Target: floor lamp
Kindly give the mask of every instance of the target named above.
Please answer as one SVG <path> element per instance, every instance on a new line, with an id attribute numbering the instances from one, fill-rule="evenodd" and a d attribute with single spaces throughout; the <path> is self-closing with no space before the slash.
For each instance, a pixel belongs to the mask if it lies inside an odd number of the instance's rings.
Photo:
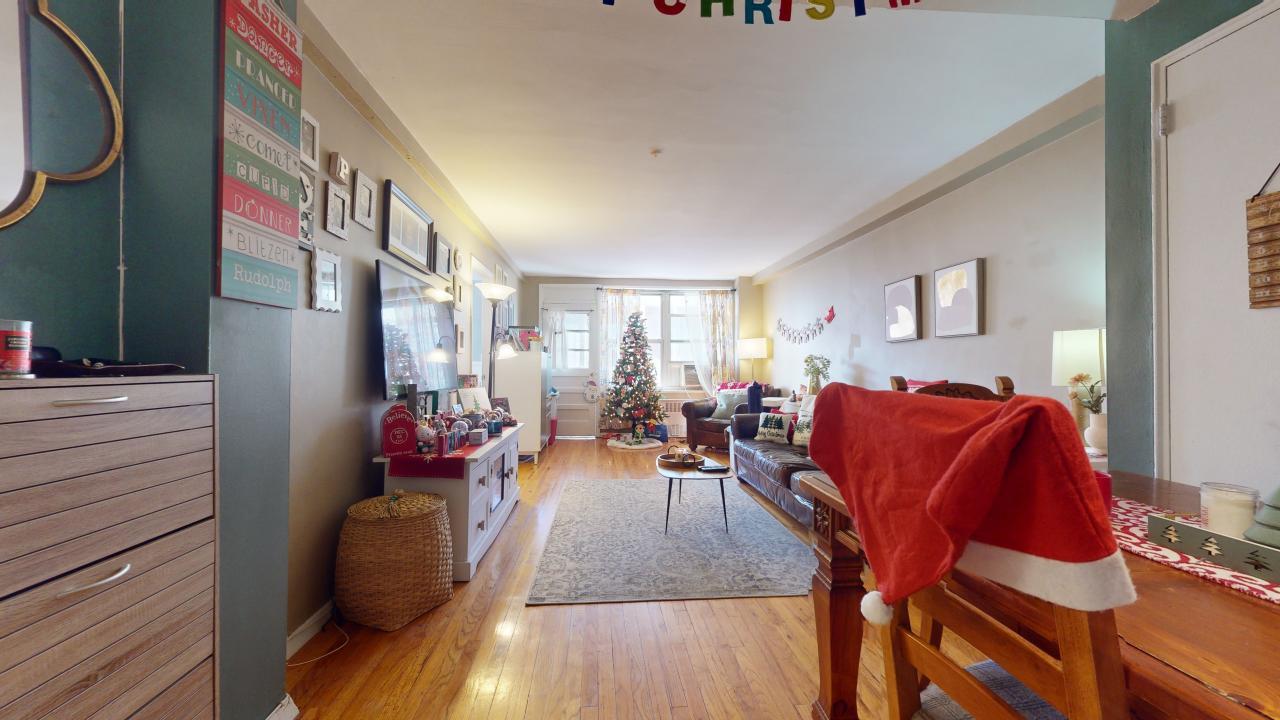
<path id="1" fill-rule="evenodd" d="M 506 329 L 499 335 L 497 323 L 497 306 L 516 292 L 515 288 L 496 283 L 476 283 L 475 288 L 480 291 L 483 297 L 491 303 L 492 315 L 491 336 L 491 345 L 489 353 L 489 369 L 487 381 L 487 390 L 491 402 L 494 395 L 494 386 L 495 364 L 496 359 L 508 359 L 517 355 L 514 346 L 507 337 Z"/>

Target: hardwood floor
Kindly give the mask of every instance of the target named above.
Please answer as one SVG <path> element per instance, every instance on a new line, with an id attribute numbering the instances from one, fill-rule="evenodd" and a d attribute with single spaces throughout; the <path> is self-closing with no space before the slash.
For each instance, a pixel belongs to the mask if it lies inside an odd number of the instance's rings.
<path id="1" fill-rule="evenodd" d="M 526 607 L 524 603 L 566 479 L 653 477 L 652 454 L 610 451 L 598 441 L 560 441 L 544 455 L 539 466 L 521 465 L 521 501 L 471 583 L 456 583 L 454 599 L 392 634 L 346 623 L 351 644 L 325 660 L 287 670 L 286 686 L 305 720 L 328 718 L 490 718 L 515 720 L 645 718 L 810 718 L 809 705 L 817 691 L 817 654 L 811 597 L 794 597 Z M 863 650 L 862 717 L 882 717 L 880 655 L 873 642 Z M 331 622 L 290 660 L 295 663 L 325 654 L 342 641 Z"/>

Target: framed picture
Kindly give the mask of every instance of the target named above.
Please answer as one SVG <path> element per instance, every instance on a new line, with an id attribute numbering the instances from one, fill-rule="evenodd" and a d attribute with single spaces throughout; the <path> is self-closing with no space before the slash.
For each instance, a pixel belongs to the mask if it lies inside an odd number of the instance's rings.
<path id="1" fill-rule="evenodd" d="M 319 171 L 320 141 L 320 126 L 314 117 L 304 109 L 301 113 L 301 142 L 300 157 L 302 164 L 314 171 Z"/>
<path id="2" fill-rule="evenodd" d="M 934 271 L 933 282 L 935 337 L 957 337 L 982 335 L 985 331 L 985 258 L 979 258 Z"/>
<path id="3" fill-rule="evenodd" d="M 454 273 L 453 256 L 453 248 L 451 244 L 437 232 L 434 236 L 435 240 L 434 272 L 439 275 L 446 278 L 452 278 Z"/>
<path id="4" fill-rule="evenodd" d="M 434 220 L 399 187 L 389 178 L 384 185 L 383 208 L 383 249 L 405 261 L 420 271 L 433 273 L 434 247 L 433 236 Z"/>
<path id="5" fill-rule="evenodd" d="M 329 174 L 331 178 L 345 186 L 350 186 L 352 170 L 348 161 L 338 152 L 331 152 L 329 162 Z"/>
<path id="6" fill-rule="evenodd" d="M 363 171 L 357 170 L 355 174 L 355 182 L 353 190 L 353 221 L 370 230 L 375 230 L 375 217 L 377 206 L 377 183 Z"/>
<path id="7" fill-rule="evenodd" d="M 464 409 L 462 403 L 454 403 L 452 406 L 453 414 L 460 416 L 464 413 Z"/>
<path id="8" fill-rule="evenodd" d="M 322 311 L 338 313 L 342 311 L 342 280 L 341 257 L 336 254 L 316 247 L 313 253 L 313 274 L 312 281 L 313 309 Z"/>
<path id="9" fill-rule="evenodd" d="M 350 195 L 348 190 L 337 182 L 330 180 L 327 185 L 325 230 L 334 235 L 344 240 L 348 239 L 349 225 L 349 217 Z"/>
<path id="10" fill-rule="evenodd" d="M 461 310 L 464 306 L 464 295 L 463 297 L 464 288 L 459 273 L 454 273 L 451 280 L 451 291 L 454 299 L 453 303 L 455 310 Z"/>
<path id="11" fill-rule="evenodd" d="M 315 216 L 315 177 L 313 172 L 305 168 L 299 170 L 300 188 L 299 198 L 300 204 L 300 216 L 298 241 L 300 246 L 306 249 L 314 248 Z"/>
<path id="12" fill-rule="evenodd" d="M 886 340 L 890 342 L 903 342 L 919 340 L 922 334 L 922 325 L 919 306 L 922 284 L 922 278 L 919 274 L 884 286 Z"/>

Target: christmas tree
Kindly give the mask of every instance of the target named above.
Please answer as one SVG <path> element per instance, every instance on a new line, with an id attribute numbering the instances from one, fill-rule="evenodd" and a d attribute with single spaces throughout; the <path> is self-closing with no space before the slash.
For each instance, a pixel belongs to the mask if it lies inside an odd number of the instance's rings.
<path id="1" fill-rule="evenodd" d="M 605 411 L 606 417 L 632 427 L 637 438 L 642 438 L 645 432 L 663 421 L 666 416 L 661 407 L 661 392 L 658 388 L 649 346 L 643 313 L 637 312 L 629 316 L 627 327 L 621 341 L 619 360 L 615 366 L 611 385 L 607 393 Z"/>

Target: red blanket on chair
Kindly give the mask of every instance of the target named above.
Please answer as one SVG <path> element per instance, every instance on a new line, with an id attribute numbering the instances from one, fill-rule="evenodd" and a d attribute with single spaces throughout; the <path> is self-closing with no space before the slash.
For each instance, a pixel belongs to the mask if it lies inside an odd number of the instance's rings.
<path id="1" fill-rule="evenodd" d="M 1061 402 L 1023 395 L 1004 403 L 871 391 L 834 383 L 823 390 L 816 404 L 810 455 L 835 482 L 851 511 L 884 600 L 891 604 L 935 583 L 955 567 L 1064 606 L 1082 610 L 1101 610 L 1133 602 L 1135 594 L 1108 519 L 1106 507 L 1073 419 Z"/>

